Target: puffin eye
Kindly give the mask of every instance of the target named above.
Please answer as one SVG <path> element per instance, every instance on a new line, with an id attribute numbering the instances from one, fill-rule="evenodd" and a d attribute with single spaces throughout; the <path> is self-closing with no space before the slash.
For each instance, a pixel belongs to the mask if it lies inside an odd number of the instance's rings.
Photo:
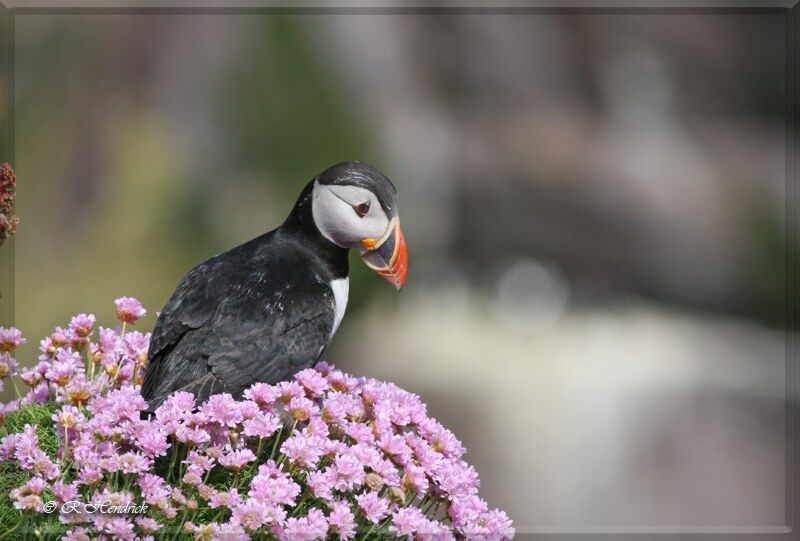
<path id="1" fill-rule="evenodd" d="M 366 202 L 353 206 L 354 211 L 358 214 L 358 216 L 364 218 L 362 217 L 366 216 L 369 211 L 370 207 L 370 203 L 369 202 Z"/>

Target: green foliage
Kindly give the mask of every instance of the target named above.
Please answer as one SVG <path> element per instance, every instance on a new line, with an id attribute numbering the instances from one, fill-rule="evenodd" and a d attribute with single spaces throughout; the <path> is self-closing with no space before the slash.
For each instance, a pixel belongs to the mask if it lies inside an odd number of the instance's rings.
<path id="1" fill-rule="evenodd" d="M 28 481 L 30 476 L 13 463 L 7 462 L 3 462 L 0 466 L 0 532 L 7 532 L 19 524 L 22 519 L 22 513 L 14 508 L 9 495 L 10 491 L 22 485 Z"/>
<path id="2" fill-rule="evenodd" d="M 59 442 L 51 416 L 61 407 L 53 401 L 48 403 L 25 406 L 14 412 L 8 414 L 3 424 L 0 428 L 0 434 L 4 435 L 22 432 L 25 426 L 29 424 L 35 427 L 38 436 L 41 449 L 47 453 L 51 458 L 55 458 L 56 453 L 59 448 Z"/>
<path id="3" fill-rule="evenodd" d="M 24 516 L 20 511 L 14 508 L 10 498 L 10 492 L 30 480 L 30 475 L 13 462 L 3 462 L 0 466 L 0 539 L 23 539 L 27 535 L 34 535 L 34 529 L 42 539 L 58 539 L 66 533 L 67 527 L 56 520 L 56 514 L 42 514 Z M 0 429 L 0 435 L 4 436 L 23 431 L 26 424 L 35 427 L 41 449 L 54 459 L 59 446 L 58 439 L 51 416 L 59 407 L 55 402 L 49 402 L 44 404 L 29 405 L 7 415 Z M 46 494 L 45 501 L 54 499 L 51 494 Z"/>

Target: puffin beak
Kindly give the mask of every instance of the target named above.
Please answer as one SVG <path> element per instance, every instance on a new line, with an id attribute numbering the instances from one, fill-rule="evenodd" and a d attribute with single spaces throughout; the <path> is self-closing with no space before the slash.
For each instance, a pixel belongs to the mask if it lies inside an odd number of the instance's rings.
<path id="1" fill-rule="evenodd" d="M 408 258 L 405 240 L 397 217 L 395 217 L 380 240 L 370 239 L 362 239 L 362 245 L 366 250 L 361 256 L 365 264 L 392 284 L 399 291 L 405 283 L 408 271 Z"/>

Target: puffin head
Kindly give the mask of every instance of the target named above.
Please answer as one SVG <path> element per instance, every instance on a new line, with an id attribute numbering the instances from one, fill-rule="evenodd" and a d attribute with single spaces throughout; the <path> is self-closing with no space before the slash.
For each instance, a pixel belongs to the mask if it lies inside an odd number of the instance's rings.
<path id="1" fill-rule="evenodd" d="M 400 290 L 406 281 L 408 266 L 407 250 L 397 211 L 397 192 L 392 182 L 376 169 L 364 163 L 350 161 L 334 165 L 319 175 L 314 181 L 312 199 L 312 215 L 316 227 L 325 238 L 340 247 L 357 249 L 366 265 L 375 271 Z"/>

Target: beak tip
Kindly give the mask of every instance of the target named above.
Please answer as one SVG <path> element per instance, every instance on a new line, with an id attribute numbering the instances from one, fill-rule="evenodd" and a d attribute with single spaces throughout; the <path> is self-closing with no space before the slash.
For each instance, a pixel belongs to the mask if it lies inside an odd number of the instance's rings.
<path id="1" fill-rule="evenodd" d="M 396 291 L 401 291 L 405 284 L 408 271 L 408 258 L 407 249 L 403 233 L 399 225 L 399 221 L 395 223 L 391 234 L 395 242 L 385 245 L 394 247 L 390 258 L 385 255 L 381 255 L 381 264 L 376 264 L 368 260 L 366 254 L 376 253 L 377 249 L 373 250 L 368 250 L 362 257 L 368 266 L 380 275 L 395 287 Z M 381 242 L 380 246 L 385 244 L 385 242 Z"/>

